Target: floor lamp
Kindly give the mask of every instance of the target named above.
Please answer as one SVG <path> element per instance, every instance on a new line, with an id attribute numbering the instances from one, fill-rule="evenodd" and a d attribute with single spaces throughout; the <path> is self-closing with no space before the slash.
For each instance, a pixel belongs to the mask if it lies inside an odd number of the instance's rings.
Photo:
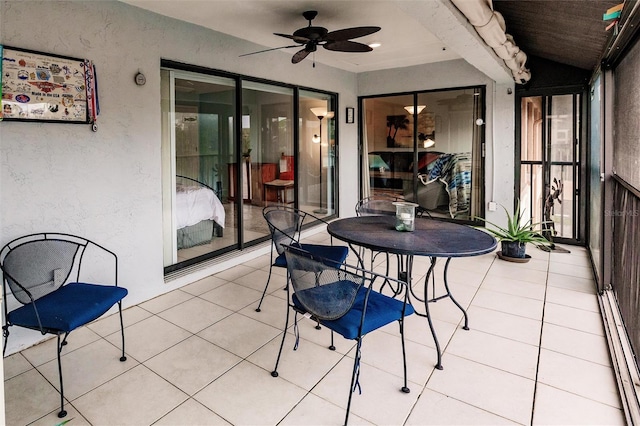
<path id="1" fill-rule="evenodd" d="M 316 107 L 311 109 L 312 113 L 319 119 L 320 125 L 319 136 L 315 134 L 312 140 L 315 143 L 319 143 L 319 151 L 320 163 L 319 186 L 320 190 L 319 199 L 319 208 L 313 211 L 315 213 L 322 214 L 326 214 L 327 210 L 323 208 L 322 199 L 322 120 L 325 118 L 329 119 L 333 117 L 335 113 L 327 111 L 325 107 Z"/>

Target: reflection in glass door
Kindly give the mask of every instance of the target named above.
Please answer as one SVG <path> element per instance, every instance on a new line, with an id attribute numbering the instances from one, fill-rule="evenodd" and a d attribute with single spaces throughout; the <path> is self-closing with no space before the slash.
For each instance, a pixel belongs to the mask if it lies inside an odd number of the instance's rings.
<path id="1" fill-rule="evenodd" d="M 230 171 L 236 162 L 233 123 L 235 108 L 235 82 L 231 79 L 178 71 L 162 70 L 162 130 L 163 186 L 164 266 L 169 268 L 173 265 L 194 263 L 213 252 L 235 247 L 239 241 L 232 199 L 235 194 L 234 182 Z"/>
<path id="2" fill-rule="evenodd" d="M 335 191 L 336 173 L 335 96 L 322 93 L 300 90 L 299 99 L 299 113 L 300 117 L 299 138 L 299 154 L 298 158 L 300 183 L 298 187 L 298 196 L 300 209 L 313 213 L 318 216 L 325 216 L 335 214 Z"/>
<path id="3" fill-rule="evenodd" d="M 579 162 L 580 134 L 580 94 L 569 94 L 565 95 L 522 97 L 520 104 L 520 199 L 523 207 L 526 208 L 525 215 L 535 223 L 542 221 L 552 221 L 550 235 L 555 239 L 576 240 L 580 239 L 579 230 L 579 178 L 580 166 Z"/>
<path id="4" fill-rule="evenodd" d="M 241 217 L 243 241 L 252 241 L 267 235 L 269 231 L 262 214 L 263 208 L 268 205 L 279 203 L 290 205 L 294 203 L 293 190 L 294 184 L 293 171 L 293 89 L 262 83 L 244 81 L 242 87 L 242 114 L 242 144 L 241 148 L 243 175 L 246 179 L 248 195 L 243 196 Z"/>
<path id="5" fill-rule="evenodd" d="M 167 68 L 161 70 L 161 81 L 163 200 L 163 241 L 165 274 L 231 251 L 238 250 L 269 240 L 269 230 L 262 214 L 265 206 L 282 205 L 295 207 L 324 216 L 335 215 L 336 162 L 335 157 L 337 140 L 335 126 L 336 95 L 244 79 Z"/>
<path id="6" fill-rule="evenodd" d="M 483 152 L 485 128 L 484 123 L 484 87 L 473 87 L 364 98 L 362 102 L 361 142 L 362 162 L 361 194 L 363 198 L 368 196 L 402 199 L 416 203 L 434 217 L 467 221 L 483 213 Z"/>
<path id="7" fill-rule="evenodd" d="M 601 77 L 597 76 L 591 88 L 590 105 L 591 118 L 590 116 L 589 143 L 589 171 L 588 175 L 589 183 L 589 210 L 588 208 L 589 222 L 588 239 L 594 265 L 594 269 L 599 286 L 603 286 L 602 259 L 602 223 L 603 219 L 602 210 L 602 193 L 603 189 L 602 180 L 604 179 L 601 152 L 602 148 L 601 137 L 600 113 L 601 109 Z"/>

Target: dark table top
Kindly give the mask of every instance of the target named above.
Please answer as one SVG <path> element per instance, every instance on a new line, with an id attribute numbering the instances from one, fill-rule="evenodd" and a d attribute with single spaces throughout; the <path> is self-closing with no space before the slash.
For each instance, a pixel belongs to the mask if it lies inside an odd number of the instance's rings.
<path id="1" fill-rule="evenodd" d="M 456 257 L 475 256 L 491 252 L 496 248 L 497 242 L 491 235 L 467 225 L 424 218 L 415 218 L 415 230 L 411 232 L 400 232 L 395 229 L 395 216 L 363 216 L 335 220 L 328 225 L 327 229 L 330 235 L 345 242 L 368 248 L 373 250 L 405 255 L 416 255 L 436 257 Z"/>

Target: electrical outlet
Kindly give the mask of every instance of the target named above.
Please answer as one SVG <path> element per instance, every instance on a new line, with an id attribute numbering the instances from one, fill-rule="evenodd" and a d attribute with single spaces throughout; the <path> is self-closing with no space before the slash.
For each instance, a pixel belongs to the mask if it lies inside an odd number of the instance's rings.
<path id="1" fill-rule="evenodd" d="M 488 210 L 493 212 L 497 210 L 497 203 L 492 201 L 488 203 Z"/>
<path id="2" fill-rule="evenodd" d="M 54 277 L 53 283 L 55 287 L 59 286 L 63 284 L 66 277 L 63 269 L 55 269 L 53 272 L 53 279 Z"/>

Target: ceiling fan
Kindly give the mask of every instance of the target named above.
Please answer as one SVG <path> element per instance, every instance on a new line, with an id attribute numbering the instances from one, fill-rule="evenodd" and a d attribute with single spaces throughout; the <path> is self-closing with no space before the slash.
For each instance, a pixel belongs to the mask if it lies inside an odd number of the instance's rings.
<path id="1" fill-rule="evenodd" d="M 302 49 L 295 53 L 292 58 L 291 62 L 295 64 L 299 63 L 311 53 L 316 51 L 318 46 L 321 46 L 328 50 L 344 52 L 368 52 L 374 50 L 369 46 L 362 43 L 351 41 L 350 39 L 362 37 L 379 31 L 381 28 L 377 26 L 367 26 L 348 28 L 329 32 L 325 27 L 312 26 L 312 21 L 317 15 L 318 11 L 307 11 L 302 14 L 305 19 L 309 21 L 309 26 L 296 30 L 292 35 L 279 33 L 274 33 L 275 35 L 293 40 L 298 44 L 268 49 L 241 55 L 239 56 L 246 56 L 280 49 L 302 47 Z M 315 68 L 315 61 L 313 65 Z"/>

